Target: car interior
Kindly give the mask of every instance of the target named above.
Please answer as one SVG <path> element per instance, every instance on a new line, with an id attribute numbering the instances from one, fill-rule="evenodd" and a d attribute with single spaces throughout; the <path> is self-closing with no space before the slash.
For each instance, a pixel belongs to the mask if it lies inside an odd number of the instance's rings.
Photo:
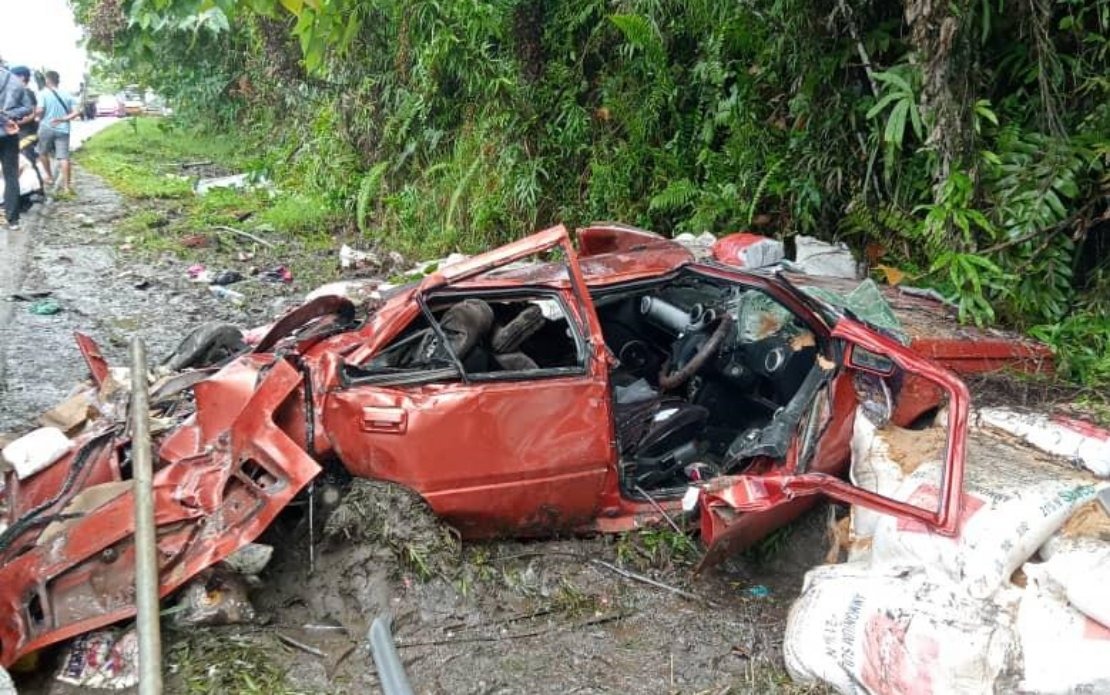
<path id="1" fill-rule="evenodd" d="M 681 495 L 688 483 L 741 471 L 758 457 L 782 458 L 804 406 L 820 384 L 816 362 L 819 347 L 816 335 L 787 308 L 759 290 L 687 271 L 665 280 L 595 291 L 593 298 L 607 346 L 618 361 L 610 376 L 624 492 L 632 497 Z M 457 378 L 460 364 L 467 379 L 533 379 L 584 372 L 585 342 L 567 318 L 567 309 L 558 295 L 533 290 L 442 295 L 427 299 L 427 309 L 437 324 L 434 328 L 424 315 L 359 371 L 366 375 L 433 374 L 439 369 Z"/>
<path id="2" fill-rule="evenodd" d="M 781 457 L 795 429 L 786 422 L 795 420 L 820 381 L 815 378 L 818 346 L 815 334 L 788 309 L 760 291 L 689 272 L 667 281 L 596 294 L 594 300 L 607 345 L 619 359 L 611 375 L 624 492 L 632 497 L 681 495 L 688 483 L 740 472 L 758 456 Z"/>

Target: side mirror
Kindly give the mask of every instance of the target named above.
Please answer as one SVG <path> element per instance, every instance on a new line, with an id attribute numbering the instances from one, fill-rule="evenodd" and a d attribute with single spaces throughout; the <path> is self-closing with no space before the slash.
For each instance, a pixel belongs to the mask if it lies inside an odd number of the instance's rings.
<path id="1" fill-rule="evenodd" d="M 895 372 L 896 366 L 892 359 L 881 354 L 870 351 L 857 345 L 852 345 L 847 361 L 851 367 L 882 376 L 890 376 Z"/>

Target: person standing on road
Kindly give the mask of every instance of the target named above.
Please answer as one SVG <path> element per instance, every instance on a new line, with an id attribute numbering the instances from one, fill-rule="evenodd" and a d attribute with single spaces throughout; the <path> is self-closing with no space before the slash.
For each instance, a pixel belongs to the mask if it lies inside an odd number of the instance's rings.
<path id="1" fill-rule="evenodd" d="M 24 66 L 17 66 L 10 69 L 12 74 L 21 79 L 25 87 L 25 96 L 26 100 L 34 111 L 18 121 L 20 128 L 19 136 L 20 142 L 20 152 L 33 169 L 39 184 L 39 196 L 45 195 L 44 179 L 38 165 L 38 155 L 36 146 L 38 139 L 37 99 L 33 90 L 29 88 L 31 73 L 30 69 Z M 19 168 L 23 170 L 23 162 Z"/>
<path id="2" fill-rule="evenodd" d="M 3 170 L 4 186 L 4 209 L 7 225 L 10 230 L 17 230 L 20 213 L 19 160 L 19 121 L 33 111 L 25 95 L 26 89 L 20 79 L 0 64 L 0 166 Z"/>
<path id="3" fill-rule="evenodd" d="M 55 179 L 50 157 L 58 159 L 63 192 L 72 193 L 71 165 L 69 159 L 70 137 L 70 122 L 81 115 L 72 96 L 58 88 L 60 80 L 57 71 L 46 71 L 46 86 L 39 108 L 41 115 L 41 124 L 39 130 L 39 150 L 46 174 L 46 186 L 52 186 Z"/>

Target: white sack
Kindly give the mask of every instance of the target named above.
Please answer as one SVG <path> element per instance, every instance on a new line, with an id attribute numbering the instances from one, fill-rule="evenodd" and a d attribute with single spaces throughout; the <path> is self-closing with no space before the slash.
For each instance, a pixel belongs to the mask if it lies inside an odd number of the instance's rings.
<path id="1" fill-rule="evenodd" d="M 859 264 L 846 244 L 842 243 L 831 244 L 809 236 L 797 235 L 795 239 L 796 251 L 795 266 L 810 275 L 860 279 Z"/>
<path id="2" fill-rule="evenodd" d="M 1092 620 L 1071 606 L 1055 591 L 1042 566 L 1029 564 L 1023 567 L 1029 581 L 1021 600 L 1017 623 L 1024 664 L 1022 691 L 1047 694 L 1060 693 L 1110 693 L 1110 629 Z"/>
<path id="3" fill-rule="evenodd" d="M 1050 417 L 1044 413 L 1021 412 L 1000 408 L 985 408 L 977 412 L 981 422 L 1019 437 L 1031 445 L 1049 453 L 1063 457 L 1075 462 L 1101 477 L 1110 477 L 1110 431 L 1081 421 L 1058 417 Z"/>
<path id="4" fill-rule="evenodd" d="M 969 439 L 960 529 L 956 538 L 944 536 L 927 528 L 924 524 L 882 514 L 875 526 L 871 558 L 874 565 L 920 565 L 964 586 L 972 596 L 986 598 L 996 591 L 1072 514 L 1075 509 L 1094 498 L 1100 485 L 1092 476 L 1032 457 L 1028 451 L 987 433 L 973 430 Z M 940 463 L 923 464 L 907 477 L 892 497 L 928 509 L 936 509 Z"/>
<path id="5" fill-rule="evenodd" d="M 1059 589 L 1073 607 L 1105 626 L 1110 627 L 1110 531 L 1110 514 L 1096 501 L 1087 504 L 1077 510 L 1060 531 L 1041 547 L 1039 555 L 1046 560 L 1039 566 Z"/>
<path id="6" fill-rule="evenodd" d="M 840 693 L 869 693 L 873 695 L 973 693 L 992 693 L 1014 670 L 1017 644 L 1012 622 L 1016 595 L 1008 591 L 996 601 L 973 601 L 954 586 L 936 581 L 919 569 L 884 568 L 881 573 L 860 563 L 821 566 L 807 573 L 803 592 L 790 611 L 783 643 L 787 670 L 795 681 L 810 683 L 819 680 L 829 683 Z"/>
<path id="7" fill-rule="evenodd" d="M 49 466 L 68 453 L 73 446 L 73 442 L 59 429 L 52 427 L 42 427 L 27 434 L 4 447 L 2 451 L 3 458 L 14 468 L 18 479 L 22 480 Z"/>
<path id="8" fill-rule="evenodd" d="M 939 476 L 939 461 L 944 452 L 946 430 L 940 427 L 912 431 L 889 424 L 879 429 L 863 412 L 862 408 L 857 408 L 851 445 L 851 458 L 850 479 L 852 484 L 886 497 L 895 498 L 907 474 L 927 463 L 933 463 L 933 470 Z M 854 504 L 851 509 L 849 561 L 868 558 L 876 526 L 885 514 Z"/>

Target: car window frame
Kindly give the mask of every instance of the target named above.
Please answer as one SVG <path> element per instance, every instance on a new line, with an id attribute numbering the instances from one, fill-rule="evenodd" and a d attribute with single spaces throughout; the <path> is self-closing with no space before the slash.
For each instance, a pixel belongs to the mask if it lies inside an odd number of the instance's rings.
<path id="1" fill-rule="evenodd" d="M 447 286 L 416 294 L 414 300 L 419 307 L 419 313 L 397 333 L 402 334 L 422 317 L 439 338 L 453 365 L 449 367 L 373 373 L 363 367 L 346 366 L 341 374 L 345 386 L 371 385 L 410 386 L 443 383 L 460 383 L 467 384 L 559 378 L 589 375 L 590 346 L 575 314 L 571 311 L 562 291 L 556 288 L 526 286 L 507 288 L 454 289 Z M 429 305 L 432 300 L 455 297 L 460 301 L 471 298 L 490 298 L 527 300 L 534 299 L 551 299 L 557 303 L 570 330 L 575 349 L 576 366 L 549 367 L 532 370 L 501 371 L 469 373 L 451 347 Z M 383 346 L 374 357 L 393 347 L 396 341 Z M 360 370 L 362 374 L 351 374 Z"/>
<path id="2" fill-rule="evenodd" d="M 570 331 L 575 350 L 576 365 L 563 367 L 541 367 L 536 370 L 505 370 L 488 372 L 468 373 L 458 357 L 445 341 L 445 347 L 460 370 L 461 380 L 465 383 L 482 383 L 557 378 L 589 374 L 590 347 L 582 329 L 560 290 L 555 288 L 527 286 L 508 288 L 497 288 L 469 290 L 443 289 L 422 294 L 418 298 L 422 310 L 434 326 L 441 339 L 446 340 L 428 305 L 430 300 L 455 297 L 461 300 L 473 298 L 486 300 L 490 298 L 526 301 L 534 299 L 553 299 L 562 311 L 564 319 Z"/>

